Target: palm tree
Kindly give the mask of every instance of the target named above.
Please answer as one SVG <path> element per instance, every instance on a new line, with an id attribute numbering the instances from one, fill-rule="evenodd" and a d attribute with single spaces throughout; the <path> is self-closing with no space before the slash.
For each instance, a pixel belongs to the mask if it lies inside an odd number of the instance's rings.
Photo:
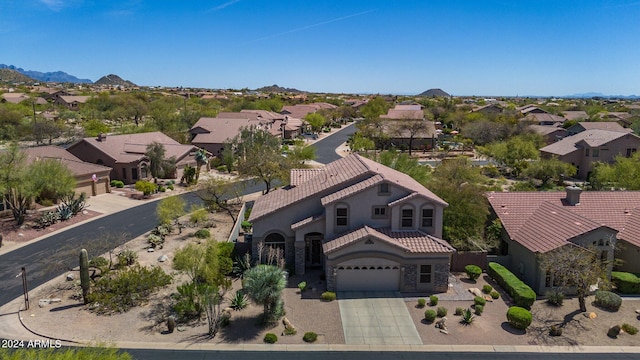
<path id="1" fill-rule="evenodd" d="M 282 269 L 275 266 L 262 264 L 248 270 L 244 275 L 243 286 L 248 297 L 256 304 L 264 306 L 263 321 L 266 323 L 277 321 L 282 314 L 283 309 L 282 292 L 286 285 L 285 275 Z"/>
<path id="2" fill-rule="evenodd" d="M 202 149 L 199 149 L 195 154 L 195 158 L 197 166 L 197 168 L 195 178 L 196 183 L 197 183 L 201 169 L 202 166 L 207 164 L 208 163 L 208 159 L 206 151 Z"/>
<path id="3" fill-rule="evenodd" d="M 157 142 L 153 142 L 147 146 L 145 154 L 150 162 L 150 169 L 152 177 L 156 178 L 161 177 L 162 169 L 162 164 L 164 160 L 165 154 L 165 149 L 163 144 Z"/>

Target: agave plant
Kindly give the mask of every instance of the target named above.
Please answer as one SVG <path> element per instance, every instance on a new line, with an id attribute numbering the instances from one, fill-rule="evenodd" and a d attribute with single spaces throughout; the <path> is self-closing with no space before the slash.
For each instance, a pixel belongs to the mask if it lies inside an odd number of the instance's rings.
<path id="1" fill-rule="evenodd" d="M 240 291 L 236 291 L 236 292 L 232 298 L 231 297 L 230 306 L 231 308 L 237 311 L 244 309 L 248 304 L 248 299 L 244 292 Z"/>
<path id="2" fill-rule="evenodd" d="M 465 325 L 470 325 L 473 321 L 475 317 L 472 313 L 470 309 L 467 308 L 463 313 L 462 316 L 461 323 L 463 323 Z"/>
<path id="3" fill-rule="evenodd" d="M 58 207 L 58 213 L 60 221 L 65 221 L 70 219 L 73 215 L 72 209 L 68 206 L 64 205 L 62 205 Z"/>

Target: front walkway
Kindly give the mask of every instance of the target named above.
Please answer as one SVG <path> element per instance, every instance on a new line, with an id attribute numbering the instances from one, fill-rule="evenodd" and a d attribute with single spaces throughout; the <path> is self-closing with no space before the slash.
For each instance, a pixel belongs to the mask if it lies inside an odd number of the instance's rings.
<path id="1" fill-rule="evenodd" d="M 337 294 L 346 345 L 422 345 L 422 342 L 402 297 L 398 292 L 341 292 Z"/>

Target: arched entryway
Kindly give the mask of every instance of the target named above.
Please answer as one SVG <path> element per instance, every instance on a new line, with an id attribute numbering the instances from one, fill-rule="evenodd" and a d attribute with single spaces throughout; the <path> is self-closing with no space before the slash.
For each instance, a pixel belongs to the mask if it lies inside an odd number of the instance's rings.
<path id="1" fill-rule="evenodd" d="M 323 260 L 322 241 L 324 237 L 322 233 L 313 232 L 305 235 L 305 267 L 310 268 L 318 268 L 323 266 Z"/>

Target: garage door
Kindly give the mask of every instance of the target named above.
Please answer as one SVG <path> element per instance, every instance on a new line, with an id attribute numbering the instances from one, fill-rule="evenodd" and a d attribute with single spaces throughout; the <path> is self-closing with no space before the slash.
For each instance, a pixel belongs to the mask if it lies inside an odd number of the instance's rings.
<path id="1" fill-rule="evenodd" d="M 363 264 L 359 265 L 340 265 L 337 267 L 336 280 L 336 287 L 337 291 L 398 291 L 400 288 L 400 269 L 398 265 L 377 265 Z"/>

